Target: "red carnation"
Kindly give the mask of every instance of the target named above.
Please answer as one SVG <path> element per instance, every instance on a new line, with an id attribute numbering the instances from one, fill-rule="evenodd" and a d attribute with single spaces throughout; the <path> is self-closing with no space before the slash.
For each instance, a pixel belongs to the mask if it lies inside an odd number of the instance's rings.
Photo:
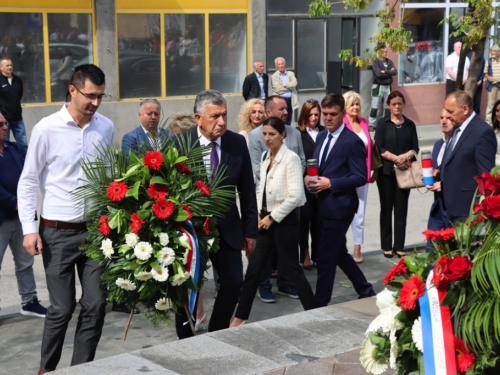
<path id="1" fill-rule="evenodd" d="M 120 182 L 114 181 L 108 186 L 107 191 L 107 195 L 110 200 L 117 202 L 121 200 L 125 197 L 128 190 L 127 184 L 124 182 Z"/>
<path id="2" fill-rule="evenodd" d="M 106 221 L 106 223 L 101 223 L 99 227 L 100 232 L 105 236 L 108 236 L 110 234 L 111 230 L 109 226 Z"/>
<path id="3" fill-rule="evenodd" d="M 434 268 L 434 274 L 431 283 L 437 286 L 441 283 L 446 283 L 447 279 L 446 278 L 445 273 L 448 269 L 448 265 L 449 259 L 446 255 L 444 255 L 435 263 Z"/>
<path id="4" fill-rule="evenodd" d="M 423 231 L 422 234 L 424 235 L 426 240 L 432 240 L 436 239 L 436 232 L 428 229 L 428 230 Z"/>
<path id="5" fill-rule="evenodd" d="M 144 162 L 146 166 L 150 169 L 160 170 L 161 166 L 164 164 L 163 155 L 158 151 L 150 151 L 145 154 L 144 158 Z"/>
<path id="6" fill-rule="evenodd" d="M 484 172 L 479 176 L 474 177 L 474 178 L 478 184 L 479 193 L 485 196 L 498 195 L 500 192 L 500 181 L 497 177 L 493 176 L 488 172 Z"/>
<path id="7" fill-rule="evenodd" d="M 156 201 L 156 203 L 152 205 L 152 208 L 154 215 L 161 219 L 166 219 L 170 217 L 174 211 L 174 205 L 172 202 L 168 201 L 164 198 L 161 198 Z"/>
<path id="8" fill-rule="evenodd" d="M 109 219 L 106 215 L 102 215 L 99 219 L 99 223 L 101 224 L 106 223 L 108 223 Z"/>
<path id="9" fill-rule="evenodd" d="M 207 217 L 203 225 L 203 230 L 207 236 L 208 235 L 210 234 L 210 221 L 209 217 Z"/>
<path id="10" fill-rule="evenodd" d="M 139 213 L 133 213 L 131 216 L 131 221 L 130 228 L 131 228 L 133 233 L 137 235 L 142 226 L 145 222 L 145 221 L 139 218 Z"/>
<path id="11" fill-rule="evenodd" d="M 187 175 L 190 175 L 191 173 L 190 169 L 182 162 L 178 162 L 180 163 L 176 163 L 175 166 L 179 171 L 179 172 L 183 173 Z"/>
<path id="12" fill-rule="evenodd" d="M 402 257 L 397 265 L 393 266 L 391 269 L 382 279 L 382 280 L 386 286 L 390 281 L 394 280 L 395 276 L 403 274 L 407 272 L 407 268 L 404 259 L 404 257 Z"/>
<path id="13" fill-rule="evenodd" d="M 442 229 L 440 231 L 440 238 L 445 241 L 446 241 L 452 238 L 455 238 L 454 230 L 453 226 L 452 228 Z"/>
<path id="14" fill-rule="evenodd" d="M 192 215 L 193 216 L 189 206 L 187 205 L 185 205 L 181 204 L 182 209 L 184 209 L 188 214 L 188 218 L 184 221 L 188 221 L 192 219 Z"/>
<path id="15" fill-rule="evenodd" d="M 199 180 L 199 181 L 196 182 L 196 184 L 198 188 L 201 192 L 203 195 L 208 196 L 210 195 L 210 191 L 208 187 L 207 187 L 205 183 Z"/>
<path id="16" fill-rule="evenodd" d="M 474 364 L 475 360 L 475 355 L 470 350 L 470 345 L 468 345 L 466 350 L 463 340 L 454 335 L 454 343 L 456 359 L 456 365 L 458 372 L 463 373 L 467 371 Z"/>
<path id="17" fill-rule="evenodd" d="M 418 274 L 413 274 L 409 280 L 403 282 L 402 287 L 400 292 L 400 296 L 398 301 L 401 306 L 401 310 L 412 310 L 416 308 L 416 303 L 418 299 L 423 295 L 425 289 L 425 285 L 422 279 Z"/>
<path id="18" fill-rule="evenodd" d="M 150 193 L 151 198 L 156 199 L 163 198 L 168 195 L 169 195 L 169 191 L 167 186 L 162 184 L 159 184 L 151 183 L 148 189 L 149 195 Z"/>
<path id="19" fill-rule="evenodd" d="M 457 255 L 452 259 L 448 262 L 448 268 L 445 272 L 445 276 L 447 280 L 452 282 L 462 280 L 467 280 L 470 276 L 471 269 L 473 264 L 469 258 L 461 255 Z"/>
<path id="20" fill-rule="evenodd" d="M 496 196 L 489 196 L 485 198 L 482 202 L 482 206 L 484 215 L 489 219 L 491 220 L 500 221 L 500 196 L 498 195 Z"/>

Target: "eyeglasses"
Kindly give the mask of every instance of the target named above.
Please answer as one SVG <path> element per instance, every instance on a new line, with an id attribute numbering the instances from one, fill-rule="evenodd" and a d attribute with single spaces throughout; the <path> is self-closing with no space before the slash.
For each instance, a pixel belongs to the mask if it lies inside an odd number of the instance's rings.
<path id="1" fill-rule="evenodd" d="M 102 99 L 107 97 L 107 95 L 105 94 L 98 95 L 94 94 L 86 94 L 82 92 L 75 86 L 73 86 L 79 93 L 85 97 L 90 101 L 94 101 L 96 100 L 101 101 Z"/>
<path id="2" fill-rule="evenodd" d="M 309 104 L 319 104 L 319 102 L 317 100 L 313 99 L 309 99 L 304 103 Z"/>
<path id="3" fill-rule="evenodd" d="M 7 127 L 8 126 L 8 122 L 4 121 L 6 122 L 0 122 L 0 127 L 5 126 Z"/>

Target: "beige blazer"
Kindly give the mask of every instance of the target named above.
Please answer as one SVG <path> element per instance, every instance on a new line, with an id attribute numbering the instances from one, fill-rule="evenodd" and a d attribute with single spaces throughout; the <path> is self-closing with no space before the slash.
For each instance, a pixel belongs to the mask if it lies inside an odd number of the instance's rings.
<path id="1" fill-rule="evenodd" d="M 270 150 L 262 161 L 260 172 L 260 182 L 257 191 L 257 201 L 259 212 L 262 208 L 262 202 L 264 187 L 266 183 L 267 212 L 272 212 L 272 216 L 275 221 L 279 223 L 290 213 L 296 208 L 305 204 L 306 200 L 304 190 L 301 160 L 297 154 L 290 150 L 283 144 L 275 158 L 271 169 L 267 174 L 267 170 L 270 163 Z"/>
<path id="2" fill-rule="evenodd" d="M 271 82 L 273 95 L 278 95 L 280 96 L 289 91 L 291 91 L 292 95 L 291 100 L 292 108 L 295 109 L 299 108 L 298 96 L 296 88 L 297 84 L 297 80 L 293 72 L 289 71 L 285 71 L 288 78 L 288 83 L 284 84 L 283 83 L 279 75 L 279 71 L 276 71 L 271 78 Z"/>

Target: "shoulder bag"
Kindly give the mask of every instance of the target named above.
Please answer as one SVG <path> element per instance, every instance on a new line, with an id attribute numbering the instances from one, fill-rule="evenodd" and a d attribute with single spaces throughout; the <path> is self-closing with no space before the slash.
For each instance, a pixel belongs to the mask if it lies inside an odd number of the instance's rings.
<path id="1" fill-rule="evenodd" d="M 424 187 L 424 185 L 421 177 L 422 173 L 421 163 L 416 161 L 411 163 L 411 165 L 408 169 L 404 170 L 398 169 L 400 168 L 395 168 L 395 173 L 398 186 L 401 189 L 410 189 Z"/>

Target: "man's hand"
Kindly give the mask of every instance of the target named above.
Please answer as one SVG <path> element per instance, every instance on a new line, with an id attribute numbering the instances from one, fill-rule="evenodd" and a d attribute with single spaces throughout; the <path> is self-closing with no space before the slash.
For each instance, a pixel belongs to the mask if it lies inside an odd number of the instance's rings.
<path id="1" fill-rule="evenodd" d="M 25 235 L 23 241 L 23 245 L 27 251 L 31 256 L 35 256 L 41 254 L 43 249 L 42 242 L 40 235 L 37 233 L 32 233 Z"/>
<path id="2" fill-rule="evenodd" d="M 306 188 L 307 186 L 308 190 L 316 194 L 322 191 L 326 190 L 330 188 L 331 184 L 329 179 L 325 177 L 319 177 L 318 180 L 309 180 L 309 184 L 306 183 Z"/>
<path id="3" fill-rule="evenodd" d="M 441 183 L 442 182 L 438 181 L 431 185 L 426 185 L 426 188 L 430 191 L 436 192 L 440 192 L 441 190 Z"/>
<path id="4" fill-rule="evenodd" d="M 438 169 L 434 169 L 433 173 L 433 177 L 436 178 L 438 178 L 440 174 L 440 170 Z"/>
<path id="5" fill-rule="evenodd" d="M 256 244 L 256 239 L 250 238 L 244 238 L 243 241 L 243 251 L 244 249 L 247 257 L 247 258 L 250 257 L 253 252 L 254 252 Z"/>

